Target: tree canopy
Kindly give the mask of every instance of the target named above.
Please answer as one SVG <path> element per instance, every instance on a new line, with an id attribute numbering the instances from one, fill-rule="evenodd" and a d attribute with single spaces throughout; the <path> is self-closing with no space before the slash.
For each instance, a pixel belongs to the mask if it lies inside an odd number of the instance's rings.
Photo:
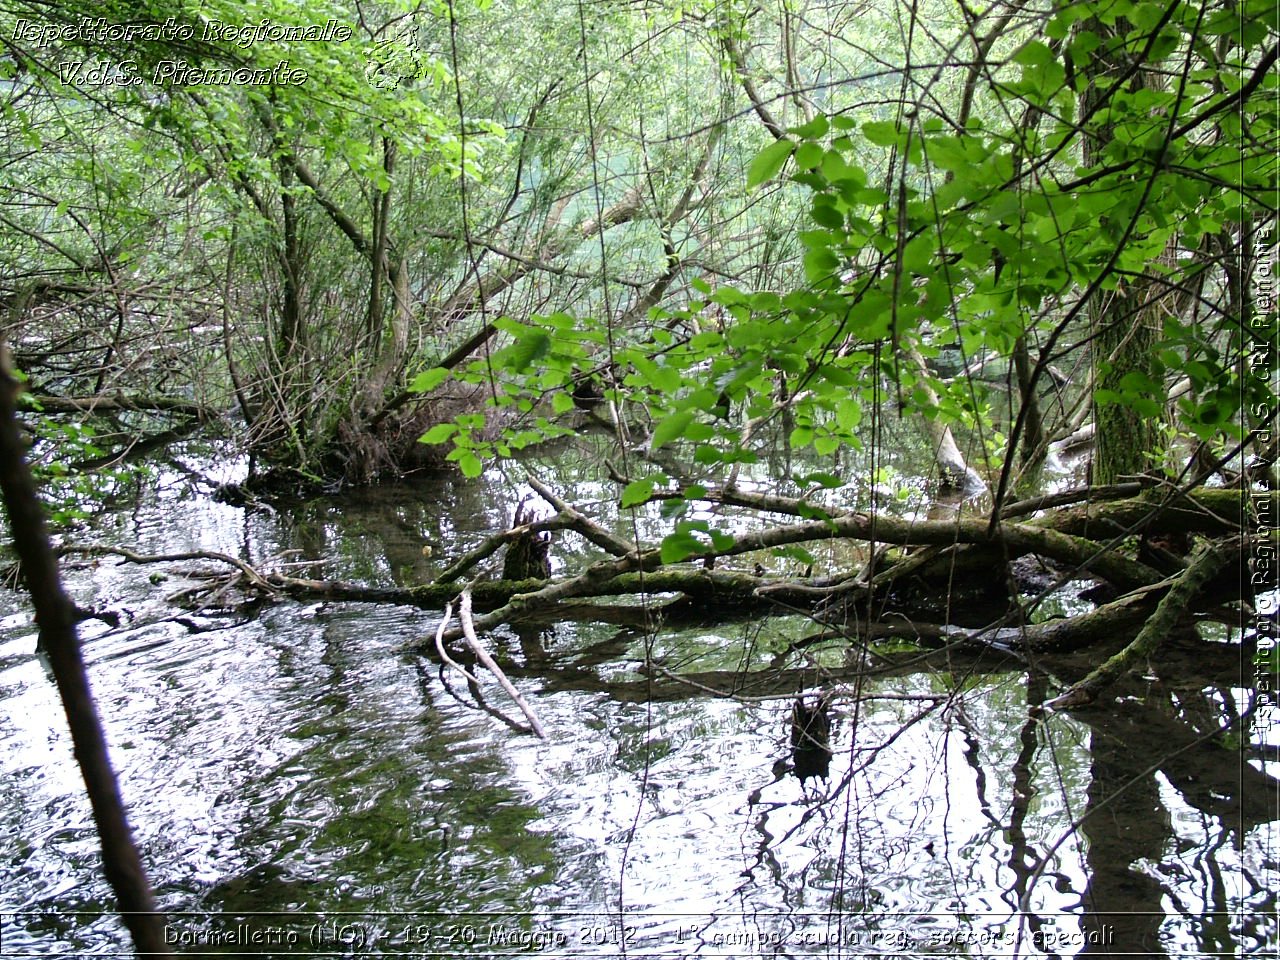
<path id="1" fill-rule="evenodd" d="M 582 406 L 617 435 L 623 507 L 662 497 L 673 520 L 663 558 L 694 554 L 721 535 L 703 520 L 680 520 L 689 502 L 783 447 L 820 458 L 769 473 L 819 517 L 814 490 L 875 484 L 892 473 L 895 443 L 926 449 L 943 485 L 992 490 L 991 523 L 1016 490 L 1031 490 L 1055 443 L 1093 427 L 1095 483 L 1159 474 L 1187 487 L 1274 464 L 1276 310 L 1269 276 L 1277 203 L 1276 10 L 1270 3 L 968 3 L 827 5 L 658 2 L 623 6 L 458 2 L 347 7 L 265 2 L 246 4 L 105 4 L 89 18 L 73 5 L 7 3 L 3 45 L 6 329 L 37 400 L 52 410 L 104 403 L 236 418 L 249 451 L 317 479 L 393 475 L 437 451 L 473 477 L 492 459 L 577 430 Z M 95 436 L 46 421 L 73 450 L 93 455 Z"/>

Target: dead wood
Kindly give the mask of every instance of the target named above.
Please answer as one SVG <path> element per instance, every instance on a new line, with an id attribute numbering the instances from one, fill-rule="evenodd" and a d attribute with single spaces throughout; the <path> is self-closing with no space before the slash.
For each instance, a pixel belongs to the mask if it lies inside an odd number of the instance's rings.
<path id="1" fill-rule="evenodd" d="M 221 599 L 230 589 L 245 590 L 265 598 L 287 595 L 298 599 L 390 603 L 440 610 L 458 596 L 457 580 L 505 544 L 549 530 L 573 530 L 610 553 L 573 576 L 551 579 L 474 581 L 468 586 L 478 611 L 474 629 L 488 632 L 503 624 L 597 618 L 607 622 L 651 623 L 655 615 L 670 619 L 724 619 L 788 611 L 812 612 L 821 607 L 825 620 L 840 621 L 841 604 L 853 604 L 856 621 L 882 620 L 895 614 L 926 622 L 913 640 L 920 646 L 959 645 L 1031 653 L 1073 650 L 1139 629 L 1174 584 L 1155 568 L 1117 552 L 1116 546 L 1052 528 L 1053 514 L 1031 520 L 1002 522 L 992 531 L 985 519 L 970 518 L 924 521 L 856 513 L 780 525 L 740 534 L 723 550 L 709 548 L 686 559 L 703 563 L 663 564 L 659 549 L 641 549 L 610 533 L 562 500 L 536 477 L 530 483 L 559 513 L 493 536 L 445 570 L 436 582 L 409 587 L 383 587 L 296 577 L 282 569 L 260 571 L 239 558 L 207 552 L 146 556 L 121 548 L 96 545 L 68 546 L 67 552 L 117 555 L 136 563 L 211 559 L 233 566 L 236 575 L 183 591 L 184 599 Z M 1046 594 L 1070 577 L 1090 576 L 1110 584 L 1118 599 L 1071 618 L 1024 625 L 1016 596 L 1006 596 L 991 613 L 969 618 L 970 628 L 957 627 L 953 615 L 964 603 L 966 583 L 1005 587 L 1004 564 L 1025 554 L 1045 557 L 1068 571 Z M 877 559 L 878 575 L 871 581 L 851 575 L 840 578 L 780 577 L 710 566 L 712 562 L 787 545 L 842 539 L 872 541 L 916 550 Z M 1117 518 L 1219 529 L 1224 523 L 1223 512 L 1244 505 L 1241 491 L 1214 491 L 1204 504 L 1196 497 L 1173 513 L 1160 513 L 1143 497 L 1068 509 L 1067 528 L 1078 529 L 1078 510 L 1086 510 L 1090 530 L 1113 529 Z M 663 600 L 627 608 L 583 602 L 593 597 L 640 595 Z M 456 626 L 441 636 L 449 641 L 463 636 Z M 726 503 L 738 496 L 733 490 L 722 492 Z M 938 597 L 952 598 L 939 609 Z M 792 509 L 811 509 L 797 501 Z"/>
<path id="2" fill-rule="evenodd" d="M 529 541 L 540 534 L 558 530 L 572 530 L 615 556 L 622 557 L 637 551 L 635 545 L 614 535 L 570 506 L 533 475 L 527 477 L 531 487 L 559 512 L 555 516 L 539 520 L 526 519 L 519 512 L 511 529 L 489 537 L 482 543 L 445 569 L 435 580 L 441 584 L 454 582 L 505 545 L 510 549 L 516 543 Z M 526 576 L 512 577 L 504 565 L 504 580 L 526 579 Z"/>
<path id="3" fill-rule="evenodd" d="M 1054 709 L 1071 709 L 1086 706 L 1096 701 L 1099 694 L 1135 665 L 1143 664 L 1154 655 L 1162 641 L 1171 634 L 1178 621 L 1186 614 L 1190 606 L 1206 585 L 1231 556 L 1239 552 L 1241 540 L 1236 538 L 1203 546 L 1198 550 L 1186 570 L 1173 579 L 1172 585 L 1132 642 L 1059 697 L 1046 704 Z"/>
<path id="4" fill-rule="evenodd" d="M 500 667 L 483 647 L 475 633 L 471 607 L 471 595 L 469 590 L 464 590 L 460 596 L 459 613 L 464 638 L 476 657 L 496 678 L 505 691 L 517 704 L 528 720 L 533 733 L 541 739 L 546 739 L 546 733 L 536 715 L 525 699 L 510 681 Z M 436 641 L 439 645 L 439 633 Z"/>

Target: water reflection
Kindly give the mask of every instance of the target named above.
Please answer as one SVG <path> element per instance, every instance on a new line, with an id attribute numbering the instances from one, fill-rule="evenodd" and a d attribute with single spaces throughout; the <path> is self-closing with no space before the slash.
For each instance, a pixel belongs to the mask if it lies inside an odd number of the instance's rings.
<path id="1" fill-rule="evenodd" d="M 478 706 L 464 679 L 404 650 L 435 632 L 436 616 L 409 608 L 285 603 L 249 616 L 177 618 L 161 597 L 182 578 L 152 585 L 149 570 L 104 560 L 67 571 L 77 601 L 122 611 L 122 626 L 85 625 L 86 656 L 135 828 L 161 899 L 197 951 L 221 948 L 200 930 L 232 935 L 256 911 L 285 911 L 270 922 L 330 936 L 329 945 L 373 952 L 487 956 L 559 944 L 567 956 L 801 956 L 1209 954 L 1275 948 L 1275 764 L 1241 763 L 1239 750 L 1213 732 L 1247 707 L 1247 696 L 1202 649 L 1171 673 L 1187 681 L 1173 689 L 1136 678 L 1116 705 L 1071 717 L 1040 713 L 1050 680 L 1020 664 L 936 662 L 873 672 L 839 646 L 794 660 L 788 644 L 813 628 L 799 619 L 660 630 L 577 623 L 502 632 L 489 643 L 551 733 L 539 743 Z M 0 743 L 6 956 L 109 949 L 125 942 L 99 873 L 96 839 L 51 685 L 21 607 L 8 593 L 0 601 Z M 520 491 L 497 474 L 467 485 L 441 477 L 251 515 L 169 488 L 131 512 L 104 517 L 98 535 L 145 550 L 220 549 L 258 560 L 295 548 L 330 577 L 407 585 L 504 525 Z M 829 776 L 801 781 L 787 771 L 793 702 L 832 690 Z M 789 669 L 752 685 L 741 702 L 715 695 L 741 668 L 764 669 L 777 659 Z M 560 471 L 573 502 L 605 498 L 599 478 Z M 577 562 L 588 550 L 566 538 L 557 542 L 557 564 Z M 486 679 L 481 692 L 493 712 L 510 706 Z M 1055 664 L 1055 679 L 1072 679 L 1070 664 Z M 287 943 L 256 952 L 287 957 Z M 646 650 L 667 672 L 645 668 Z"/>

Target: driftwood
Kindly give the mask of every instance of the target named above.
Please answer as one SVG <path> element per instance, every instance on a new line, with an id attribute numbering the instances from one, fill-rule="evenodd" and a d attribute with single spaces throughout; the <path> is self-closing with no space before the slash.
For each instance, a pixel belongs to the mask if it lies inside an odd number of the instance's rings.
<path id="1" fill-rule="evenodd" d="M 453 659 L 449 654 L 443 640 L 444 633 L 452 619 L 453 613 L 453 603 L 445 604 L 443 616 L 435 634 L 435 647 L 442 663 L 453 668 L 462 674 L 469 682 L 478 686 L 479 680 L 462 665 Z"/>
<path id="2" fill-rule="evenodd" d="M 750 702 L 794 699 L 796 691 L 816 686 L 835 691 L 837 702 L 858 697 L 861 678 L 909 675 L 928 668 L 964 676 L 1026 669 L 1027 662 L 1070 685 L 1096 664 L 1098 648 L 1110 653 L 1137 631 L 1158 636 L 1176 618 L 1182 635 L 1199 585 L 1212 582 L 1213 567 L 1197 553 L 1185 570 L 1149 583 L 1079 616 L 1033 624 L 994 624 L 982 629 L 965 629 L 952 624 L 912 622 L 906 618 L 859 619 L 850 627 L 827 626 L 815 635 L 797 640 L 768 665 L 754 670 L 675 671 L 658 662 L 643 664 L 641 679 L 603 678 L 595 668 L 601 661 L 589 651 L 557 654 L 534 662 L 503 662 L 503 672 L 512 678 L 554 676 L 556 685 L 594 691 L 626 702 L 683 699 L 695 692 Z M 682 564 L 647 570 L 630 566 L 649 562 L 649 551 L 633 551 L 594 563 L 583 575 L 552 581 L 477 581 L 468 588 L 475 605 L 498 611 L 495 623 L 564 618 L 568 614 L 605 619 L 602 612 L 624 610 L 582 602 L 591 596 L 676 593 L 685 600 L 629 608 L 640 620 L 653 615 L 673 617 L 682 613 L 721 618 L 777 610 L 776 597 L 801 610 L 855 580 L 788 579 Z M 450 582 L 395 589 L 293 577 L 284 570 L 317 561 L 278 564 L 280 569 L 259 569 L 234 556 L 201 552 L 148 556 L 116 547 L 76 547 L 80 553 L 115 554 L 133 562 L 212 560 L 231 568 L 223 578 L 262 596 L 395 603 L 445 610 L 433 650 L 429 643 L 419 651 L 461 670 L 472 681 L 483 650 L 444 646 L 459 586 Z M 1231 683 L 1241 652 L 1202 647 L 1193 637 L 1166 647 L 1168 657 L 1189 656 L 1202 666 L 1211 660 Z M 851 652 L 839 666 L 816 668 L 807 651 L 818 644 L 837 644 Z M 1205 549 L 1229 557 L 1256 541 L 1236 537 Z M 1221 803 L 1208 788 L 1191 801 L 1197 805 Z M 1219 522 L 1194 509 L 1178 521 Z M 1017 524 L 1005 524 L 1002 532 L 1034 539 Z M 1116 662 L 1143 654 L 1137 644 Z M 946 696 L 920 698 L 936 706 Z M 1258 774 L 1259 794 L 1270 779 Z M 1088 645 L 1088 655 L 1075 653 Z"/>
<path id="3" fill-rule="evenodd" d="M 523 697 L 480 643 L 476 635 L 472 616 L 470 590 L 464 590 L 460 596 L 459 607 L 459 614 L 464 636 L 468 645 L 479 661 L 493 673 L 504 690 L 516 703 L 529 721 L 533 733 L 541 739 L 546 739 L 546 733 L 536 715 Z"/>
<path id="4" fill-rule="evenodd" d="M 515 701 L 529 721 L 531 731 L 541 739 L 546 739 L 545 731 L 526 701 L 513 686 L 501 669 L 480 644 L 471 627 L 470 594 L 465 589 L 460 598 L 460 616 L 467 641 L 478 661 L 487 667 L 498 679 L 503 688 Z M 444 645 L 443 636 L 453 616 L 453 604 L 445 604 L 444 615 L 435 634 L 435 648 L 442 662 L 458 671 L 478 690 L 479 680 L 462 665 L 452 658 Z"/>

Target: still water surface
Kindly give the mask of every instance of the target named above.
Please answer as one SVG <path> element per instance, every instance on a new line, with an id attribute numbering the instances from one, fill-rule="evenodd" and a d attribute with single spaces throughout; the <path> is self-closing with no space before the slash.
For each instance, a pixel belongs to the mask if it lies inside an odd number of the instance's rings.
<path id="1" fill-rule="evenodd" d="M 79 603 L 122 614 L 118 629 L 93 620 L 81 627 L 89 670 L 130 814 L 177 950 L 279 956 L 327 955 L 732 957 L 1234 955 L 1276 950 L 1277 831 L 1273 763 L 1194 740 L 1247 703 L 1247 692 L 1220 676 L 1156 681 L 1097 715 L 1034 717 L 1027 708 L 1044 690 L 1014 663 L 958 673 L 896 671 L 837 701 L 830 779 L 800 782 L 786 772 L 792 690 L 742 703 L 687 689 L 646 702 L 633 696 L 647 652 L 679 672 L 764 666 L 789 641 L 814 630 L 798 617 L 648 632 L 583 623 L 488 638 L 549 731 L 543 743 L 478 707 L 464 680 L 408 649 L 434 635 L 439 614 L 405 607 L 288 601 L 231 617 L 183 611 L 166 602 L 195 564 L 126 565 L 107 559 L 66 565 L 67 585 Z M 510 520 L 519 487 L 496 472 L 470 484 L 442 476 L 270 510 L 246 511 L 214 502 L 171 473 L 140 504 L 101 517 L 76 535 L 152 553 L 216 549 L 260 563 L 291 549 L 328 563 L 305 574 L 387 585 L 415 583 Z M 53 684 L 35 649 L 35 631 L 19 595 L 0 592 L 0 729 L 3 956 L 113 954 L 128 948 L 98 864 L 97 841 Z M 604 485 L 561 464 L 561 489 L 577 504 L 609 500 Z M 486 706 L 516 715 L 492 679 L 481 678 Z M 555 549 L 561 569 L 586 555 L 568 540 Z"/>

